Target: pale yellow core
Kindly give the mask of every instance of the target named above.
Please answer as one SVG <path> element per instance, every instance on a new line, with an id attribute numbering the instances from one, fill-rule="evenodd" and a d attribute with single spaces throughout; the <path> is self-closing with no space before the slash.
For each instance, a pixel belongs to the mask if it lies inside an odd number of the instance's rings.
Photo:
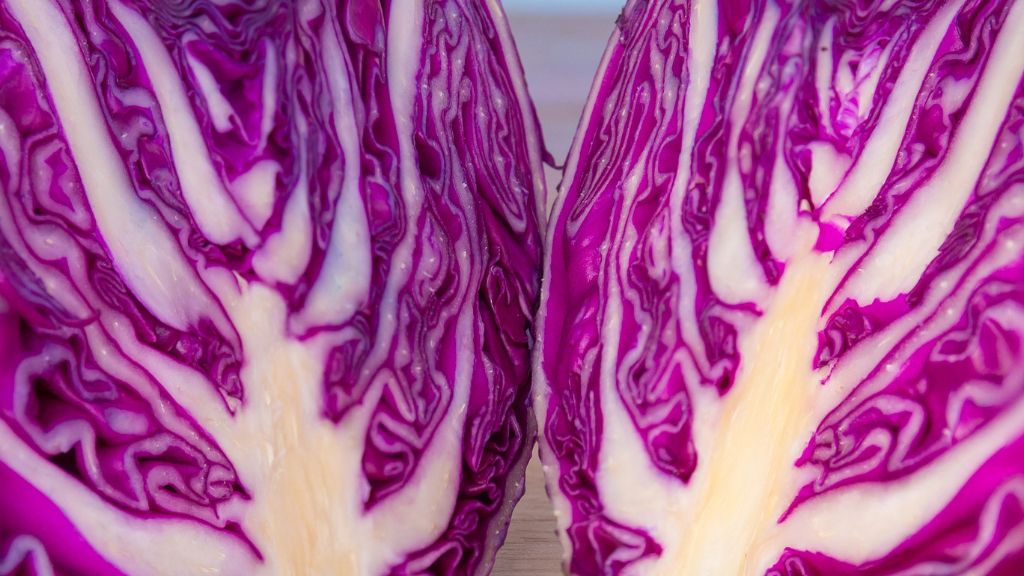
<path id="1" fill-rule="evenodd" d="M 342 468 L 348 464 L 342 454 L 360 453 L 356 446 L 345 450 L 338 443 L 347 439 L 303 412 L 299 389 L 310 381 L 293 352 L 283 348 L 266 361 L 269 370 L 259 376 L 269 382 L 265 387 L 267 407 L 271 408 L 270 425 L 252 432 L 266 437 L 261 497 L 264 502 L 253 508 L 254 514 L 249 527 L 261 545 L 272 552 L 273 573 L 283 575 L 323 574 L 342 575 L 358 573 L 351 534 L 335 519 L 350 517 L 339 510 L 358 491 L 348 485 L 350 474 Z"/>
<path id="2" fill-rule="evenodd" d="M 827 259 L 821 255 L 809 251 L 791 261 L 765 313 L 739 342 L 742 363 L 733 386 L 723 400 L 722 420 L 715 433 L 712 450 L 704 454 L 705 475 L 696 483 L 698 507 L 676 556 L 658 564 L 664 574 L 729 576 L 752 574 L 765 567 L 752 565 L 755 551 L 772 536 L 780 514 L 793 496 L 793 463 L 796 455 L 793 439 L 801 437 L 808 423 L 816 379 L 811 368 L 816 347 L 816 326 L 829 285 Z"/>
<path id="3" fill-rule="evenodd" d="M 317 574 L 344 576 L 364 573 L 365 554 L 358 554 L 363 543 L 359 533 L 371 529 L 362 513 L 358 487 L 366 411 L 354 410 L 350 419 L 336 425 L 322 416 L 321 386 L 317 386 L 323 369 L 323 355 L 316 347 L 287 337 L 283 329 L 286 309 L 274 292 L 257 285 L 248 287 L 230 310 L 241 335 L 245 337 L 247 360 L 241 375 L 246 385 L 246 405 L 221 427 L 214 426 L 218 439 L 253 498 L 227 514 L 239 520 L 243 530 L 263 556 L 257 573 L 290 576 Z"/>

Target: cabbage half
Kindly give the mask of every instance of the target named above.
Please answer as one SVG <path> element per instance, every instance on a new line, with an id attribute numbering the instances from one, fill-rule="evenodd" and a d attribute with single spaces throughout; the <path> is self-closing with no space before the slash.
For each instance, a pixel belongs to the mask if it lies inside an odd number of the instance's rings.
<path id="1" fill-rule="evenodd" d="M 538 334 L 535 405 L 548 481 L 571 574 L 709 575 L 767 574 L 781 576 L 1024 574 L 1024 23 L 1024 1 L 632 0 L 625 8 L 604 57 L 573 146 L 550 223 Z"/>
<path id="2" fill-rule="evenodd" d="M 533 436 L 529 394 L 531 325 L 539 291 L 541 205 L 545 205 L 539 130 L 504 16 L 496 0 L 339 1 L 305 0 L 3 0 L 0 4 L 0 574 L 201 574 L 256 575 L 470 574 L 488 571 L 516 499 Z"/>

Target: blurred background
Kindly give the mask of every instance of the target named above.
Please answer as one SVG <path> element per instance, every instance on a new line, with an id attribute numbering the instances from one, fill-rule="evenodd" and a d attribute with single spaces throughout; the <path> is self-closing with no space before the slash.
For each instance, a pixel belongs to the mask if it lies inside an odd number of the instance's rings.
<path id="1" fill-rule="evenodd" d="M 599 62 L 624 0 L 503 0 L 526 75 L 529 90 L 540 118 L 547 148 L 559 164 L 563 163 L 577 125 Z M 561 549 L 554 532 L 555 523 L 544 488 L 540 464 L 535 454 L 527 470 L 526 493 L 515 510 L 505 544 L 497 556 L 493 576 L 558 576 L 562 574 L 560 565 Z M 561 175 L 551 168 L 546 171 L 549 194 L 554 194 Z"/>
<path id="2" fill-rule="evenodd" d="M 538 112 L 548 149 L 560 165 L 564 159 L 573 136 L 595 72 L 617 17 L 626 0 L 503 0 L 525 71 L 530 92 Z M 548 170 L 549 193 L 553 192 L 560 178 L 556 171 Z"/>

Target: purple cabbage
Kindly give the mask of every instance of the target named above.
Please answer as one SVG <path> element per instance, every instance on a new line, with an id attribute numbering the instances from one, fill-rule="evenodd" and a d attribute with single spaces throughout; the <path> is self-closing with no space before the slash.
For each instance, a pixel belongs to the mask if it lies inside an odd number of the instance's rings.
<path id="1" fill-rule="evenodd" d="M 769 574 L 773 576 L 1022 574 L 1024 570 L 1024 41 L 1024 3 L 1007 0 L 953 2 L 630 0 L 617 22 L 573 145 L 550 221 L 538 333 L 534 398 L 545 468 L 571 575 Z"/>
<path id="2" fill-rule="evenodd" d="M 475 574 L 488 572 L 521 486 L 534 435 L 529 391 L 533 316 L 539 297 L 543 192 L 540 133 L 506 21 L 497 1 L 429 0 L 410 2 L 291 0 L 286 1 L 0 0 L 0 574 Z"/>

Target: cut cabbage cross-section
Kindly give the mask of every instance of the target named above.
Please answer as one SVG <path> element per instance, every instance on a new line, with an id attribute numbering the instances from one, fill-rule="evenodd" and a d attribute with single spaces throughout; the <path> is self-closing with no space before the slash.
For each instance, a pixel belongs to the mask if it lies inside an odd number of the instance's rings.
<path id="1" fill-rule="evenodd" d="M 543 184 L 540 134 L 502 9 L 497 1 L 259 0 L 0 0 L 0 574 L 449 575 L 487 573 L 517 497 L 533 437 L 529 393 L 533 317 L 539 292 Z"/>
<path id="2" fill-rule="evenodd" d="M 538 328 L 534 397 L 544 464 L 570 572 L 576 575 L 1007 575 L 1024 573 L 1024 41 L 1024 1 L 631 0 L 624 9 L 598 72 L 551 217 Z"/>

